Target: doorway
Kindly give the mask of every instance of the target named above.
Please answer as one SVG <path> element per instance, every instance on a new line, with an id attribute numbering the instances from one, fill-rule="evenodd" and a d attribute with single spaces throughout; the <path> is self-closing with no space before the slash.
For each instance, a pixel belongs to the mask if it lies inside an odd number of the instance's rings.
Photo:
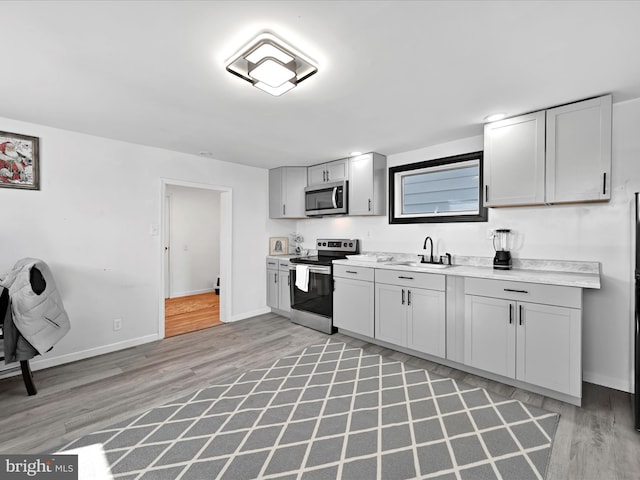
<path id="1" fill-rule="evenodd" d="M 225 187 L 162 179 L 162 239 L 161 243 L 162 255 L 161 284 L 163 293 L 161 297 L 159 328 L 162 337 L 169 337 L 218 325 L 229 318 L 231 251 L 231 190 Z"/>

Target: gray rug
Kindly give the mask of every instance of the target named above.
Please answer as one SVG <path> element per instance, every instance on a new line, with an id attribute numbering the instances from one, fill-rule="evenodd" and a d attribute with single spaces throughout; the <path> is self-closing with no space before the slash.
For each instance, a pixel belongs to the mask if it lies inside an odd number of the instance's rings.
<path id="1" fill-rule="evenodd" d="M 377 355 L 367 355 L 361 350 L 329 339 L 325 344 L 309 347 L 298 355 L 282 358 L 270 367 L 249 371 L 230 383 L 212 386 L 181 399 L 75 441 L 64 448 L 69 449 L 98 443 L 103 444 L 114 477 L 122 479 L 181 479 L 185 480 L 270 478 L 307 480 L 326 479 L 518 479 L 544 479 L 558 420 L 558 415 Z"/>

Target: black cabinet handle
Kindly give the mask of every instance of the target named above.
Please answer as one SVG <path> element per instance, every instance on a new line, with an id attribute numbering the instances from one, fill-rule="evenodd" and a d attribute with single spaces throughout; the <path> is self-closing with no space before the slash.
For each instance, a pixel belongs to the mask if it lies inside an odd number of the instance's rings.
<path id="1" fill-rule="evenodd" d="M 286 206 L 287 205 L 283 204 L 283 209 L 282 207 L 283 212 L 282 212 L 284 216 L 286 213 Z"/>
<path id="2" fill-rule="evenodd" d="M 519 305 L 519 325 L 522 325 L 523 305 Z"/>
<path id="3" fill-rule="evenodd" d="M 368 199 L 368 210 L 370 213 L 371 209 L 371 199 Z"/>
<path id="4" fill-rule="evenodd" d="M 485 202 L 488 202 L 488 185 L 485 185 Z"/>
<path id="5" fill-rule="evenodd" d="M 278 279 L 278 275 L 276 272 L 274 275 L 274 283 L 277 283 Z"/>
<path id="6" fill-rule="evenodd" d="M 606 194 L 606 180 L 607 172 L 603 173 L 603 195 Z"/>
<path id="7" fill-rule="evenodd" d="M 287 275 L 287 285 L 290 286 L 290 275 Z"/>
<path id="8" fill-rule="evenodd" d="M 407 303 L 407 305 L 411 306 L 411 292 L 412 291 L 408 290 Z"/>
<path id="9" fill-rule="evenodd" d="M 525 290 L 521 290 L 505 288 L 504 291 L 509 292 L 521 293 L 528 294 L 529 292 Z"/>
<path id="10" fill-rule="evenodd" d="M 400 276 L 397 278 L 402 279 L 406 279 L 413 280 L 414 278 L 415 277 Z"/>
<path id="11" fill-rule="evenodd" d="M 509 307 L 509 324 L 512 324 L 513 322 L 513 306 L 510 302 Z"/>
<path id="12" fill-rule="evenodd" d="M 347 271 L 349 270 L 345 271 L 347 273 L 354 274 L 358 274 L 358 272 L 356 271 Z"/>
<path id="13" fill-rule="evenodd" d="M 401 302 L 403 306 L 405 303 L 405 289 L 402 289 L 402 300 Z"/>

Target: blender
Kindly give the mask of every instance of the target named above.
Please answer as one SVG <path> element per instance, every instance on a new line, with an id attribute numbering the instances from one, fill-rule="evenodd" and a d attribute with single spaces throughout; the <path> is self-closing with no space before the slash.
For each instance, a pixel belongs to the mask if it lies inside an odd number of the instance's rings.
<path id="1" fill-rule="evenodd" d="M 493 236 L 493 246 L 496 253 L 495 254 L 493 264 L 493 268 L 496 269 L 507 270 L 512 268 L 512 261 L 511 254 L 509 250 L 509 242 L 511 234 L 511 229 L 496 229 Z"/>

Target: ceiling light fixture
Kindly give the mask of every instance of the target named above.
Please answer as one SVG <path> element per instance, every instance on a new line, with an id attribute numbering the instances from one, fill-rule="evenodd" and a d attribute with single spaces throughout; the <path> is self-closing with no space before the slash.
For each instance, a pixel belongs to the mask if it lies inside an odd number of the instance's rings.
<path id="1" fill-rule="evenodd" d="M 485 121 L 488 122 L 492 122 L 496 121 L 501 120 L 506 117 L 506 114 L 504 113 L 498 113 L 490 115 L 486 117 L 485 116 Z"/>
<path id="2" fill-rule="evenodd" d="M 280 96 L 293 88 L 298 84 L 316 73 L 318 69 L 314 62 L 286 43 L 269 33 L 262 33 L 232 57 L 226 64 L 226 70 L 235 75 L 249 82 L 256 87 L 274 96 Z"/>

